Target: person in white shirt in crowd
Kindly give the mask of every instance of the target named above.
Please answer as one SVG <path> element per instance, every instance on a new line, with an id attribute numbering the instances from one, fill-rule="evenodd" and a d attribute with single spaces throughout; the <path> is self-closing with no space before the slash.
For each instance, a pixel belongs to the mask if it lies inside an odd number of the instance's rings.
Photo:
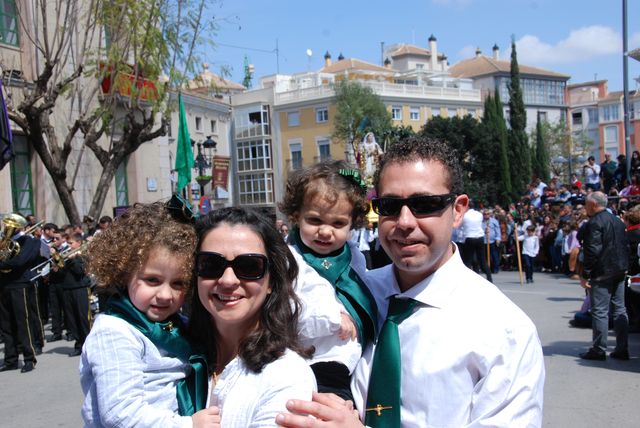
<path id="1" fill-rule="evenodd" d="M 356 243 L 359 250 L 365 258 L 366 264 L 366 269 L 372 269 L 371 248 L 372 244 L 378 236 L 377 231 L 374 227 L 373 223 L 369 222 L 366 226 L 353 231 L 352 232 L 352 241 Z"/>
<path id="2" fill-rule="evenodd" d="M 522 257 L 525 271 L 526 281 L 528 283 L 533 283 L 533 273 L 535 265 L 535 259 L 539 251 L 539 239 L 536 235 L 536 227 L 530 224 L 526 229 L 526 235 L 519 235 L 518 240 L 523 242 L 522 247 Z"/>
<path id="3" fill-rule="evenodd" d="M 492 276 L 491 272 L 488 268 L 486 260 L 486 251 L 484 243 L 485 235 L 485 229 L 483 226 L 483 216 L 481 212 L 476 210 L 474 202 L 470 200 L 468 210 L 464 213 L 462 221 L 462 228 L 464 239 L 464 245 L 462 248 L 462 259 L 467 267 L 477 272 L 484 272 L 488 281 L 492 282 Z"/>
<path id="4" fill-rule="evenodd" d="M 378 198 L 373 200 L 373 207 L 380 216 L 379 233 L 382 244 L 393 260 L 393 265 L 370 271 L 367 278 L 377 300 L 384 323 L 377 344 L 368 346 L 354 374 L 352 386 L 359 414 L 370 427 L 422 428 L 427 426 L 468 427 L 492 426 L 497 427 L 538 427 L 542 426 L 543 390 L 545 374 L 542 348 L 534 325 L 526 315 L 494 286 L 464 266 L 457 247 L 451 241 L 452 229 L 460 224 L 468 205 L 468 197 L 463 192 L 459 158 L 445 142 L 421 138 L 412 138 L 393 144 L 383 157 L 374 182 Z M 350 404 L 333 396 L 314 394 L 314 401 L 292 400 L 286 405 L 290 413 L 279 414 L 275 421 L 282 427 L 363 427 L 362 422 Z M 383 366 L 380 374 L 376 362 L 379 351 L 398 359 Z M 398 332 L 394 347 L 393 330 Z"/>
<path id="5" fill-rule="evenodd" d="M 600 190 L 600 172 L 601 168 L 595 161 L 594 156 L 589 156 L 587 164 L 583 166 L 583 174 L 585 178 L 585 187 L 587 190 L 590 189 L 594 191 Z"/>

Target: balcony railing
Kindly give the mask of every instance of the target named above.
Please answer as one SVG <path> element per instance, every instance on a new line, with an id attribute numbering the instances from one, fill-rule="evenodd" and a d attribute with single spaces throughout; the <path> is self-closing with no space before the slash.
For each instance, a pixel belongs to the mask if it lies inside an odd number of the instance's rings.
<path id="1" fill-rule="evenodd" d="M 481 90 L 421 85 L 413 85 L 397 84 L 385 82 L 364 81 L 360 83 L 364 86 L 372 88 L 376 94 L 382 97 L 397 97 L 433 100 L 449 100 L 458 101 L 481 102 Z M 278 93 L 275 97 L 276 104 L 283 104 L 302 101 L 325 98 L 334 96 L 336 92 L 329 86 L 324 85 Z"/>
<path id="2" fill-rule="evenodd" d="M 331 155 L 326 155 L 324 156 L 315 156 L 314 159 L 314 163 L 318 163 L 320 162 L 333 160 Z"/>
<path id="3" fill-rule="evenodd" d="M 257 137 L 268 136 L 270 132 L 269 125 L 267 124 L 259 124 L 252 124 L 248 126 L 238 126 L 235 131 L 235 138 L 248 138 Z"/>

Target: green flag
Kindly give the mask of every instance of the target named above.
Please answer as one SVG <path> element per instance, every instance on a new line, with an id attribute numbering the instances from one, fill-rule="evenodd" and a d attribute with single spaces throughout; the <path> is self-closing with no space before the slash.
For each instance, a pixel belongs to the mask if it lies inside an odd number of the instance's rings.
<path id="1" fill-rule="evenodd" d="M 179 94 L 179 122 L 175 169 L 178 174 L 178 181 L 176 191 L 176 193 L 180 193 L 185 186 L 190 183 L 192 177 L 191 172 L 194 165 L 194 161 L 190 138 L 184 106 L 181 94 Z"/>

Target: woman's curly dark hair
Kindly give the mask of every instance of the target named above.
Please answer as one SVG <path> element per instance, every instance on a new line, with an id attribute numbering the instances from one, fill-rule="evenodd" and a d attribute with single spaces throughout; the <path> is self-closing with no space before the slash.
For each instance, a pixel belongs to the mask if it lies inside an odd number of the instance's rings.
<path id="1" fill-rule="evenodd" d="M 193 226 L 174 220 L 162 201 L 149 204 L 137 203 L 116 219 L 111 226 L 93 237 L 87 249 L 87 272 L 94 275 L 99 291 L 111 294 L 126 292 L 130 279 L 146 262 L 152 249 L 165 248 L 175 257 L 183 258 L 182 271 L 186 284 L 190 284 L 193 272 L 194 256 L 197 241 L 197 237 Z"/>
<path id="2" fill-rule="evenodd" d="M 288 348 L 305 357 L 309 357 L 312 353 L 302 348 L 298 339 L 298 319 L 301 305 L 292 287 L 298 273 L 298 266 L 292 254 L 271 220 L 258 212 L 248 208 L 230 207 L 212 211 L 196 221 L 196 231 L 199 239 L 198 250 L 209 232 L 222 224 L 247 226 L 259 236 L 264 246 L 269 263 L 269 273 L 271 292 L 267 296 L 260 313 L 258 327 L 241 341 L 238 354 L 250 370 L 260 373 L 264 366 L 280 358 Z M 198 293 L 193 293 L 188 333 L 192 340 L 204 346 L 211 372 L 215 366 L 217 353 L 216 330 L 210 314 L 201 303 Z"/>
<path id="3" fill-rule="evenodd" d="M 366 215 L 369 209 L 369 203 L 366 196 L 366 190 L 352 179 L 337 172 L 341 169 L 354 169 L 347 162 L 339 160 L 335 161 L 331 160 L 318 163 L 293 172 L 287 181 L 284 199 L 278 206 L 281 212 L 288 216 L 289 220 L 293 223 L 297 223 L 297 217 L 305 203 L 318 196 L 332 204 L 336 202 L 341 194 L 346 195 L 347 199 L 353 206 L 351 229 L 358 229 L 367 224 Z"/>

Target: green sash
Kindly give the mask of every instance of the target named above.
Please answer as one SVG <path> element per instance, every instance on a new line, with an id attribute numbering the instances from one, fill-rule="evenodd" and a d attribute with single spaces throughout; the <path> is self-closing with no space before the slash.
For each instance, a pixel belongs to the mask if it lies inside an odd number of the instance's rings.
<path id="1" fill-rule="evenodd" d="M 335 287 L 336 295 L 354 321 L 358 331 L 358 340 L 364 348 L 369 341 L 374 341 L 377 334 L 377 307 L 369 289 L 355 271 L 350 267 L 351 257 L 351 251 L 347 243 L 341 249 L 327 256 L 318 256 L 301 241 L 298 228 L 294 227 L 289 236 L 291 244 L 298 247 L 304 260 Z"/>
<path id="2" fill-rule="evenodd" d="M 192 348 L 188 341 L 181 335 L 180 330 L 182 323 L 179 316 L 175 314 L 165 322 L 152 322 L 140 311 L 134 306 L 128 297 L 113 296 L 107 301 L 106 314 L 120 318 L 126 321 L 138 330 L 159 348 L 168 352 L 169 356 L 178 358 L 184 361 L 188 361 L 192 369 L 186 378 L 178 381 L 176 385 L 176 393 L 180 416 L 191 416 L 196 412 L 205 408 L 208 390 L 208 380 L 206 360 L 204 356 L 192 353 Z"/>

